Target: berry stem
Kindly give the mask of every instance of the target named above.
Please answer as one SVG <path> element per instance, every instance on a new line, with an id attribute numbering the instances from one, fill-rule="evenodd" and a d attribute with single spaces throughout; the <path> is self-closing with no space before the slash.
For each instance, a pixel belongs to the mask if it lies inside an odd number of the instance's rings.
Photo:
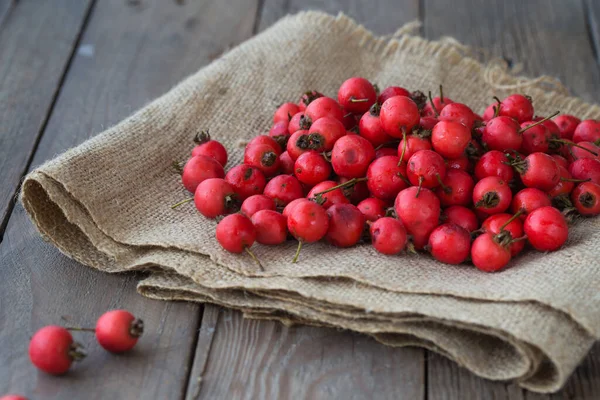
<path id="1" fill-rule="evenodd" d="M 182 175 L 185 164 L 186 163 L 182 161 L 178 161 L 174 160 L 175 161 L 172 161 L 171 165 L 174 171 L 180 175 Z"/>
<path id="2" fill-rule="evenodd" d="M 503 231 L 505 228 L 507 226 L 522 214 L 523 210 L 520 210 L 517 212 L 512 216 L 500 227 L 500 231 Z"/>
<path id="3" fill-rule="evenodd" d="M 443 191 L 447 194 L 451 194 L 452 191 L 451 188 L 444 184 L 443 183 L 441 177 L 439 173 L 437 173 L 436 176 L 436 178 L 439 184 Z"/>
<path id="4" fill-rule="evenodd" d="M 518 133 L 522 133 L 531 128 L 541 124 L 550 119 L 556 116 L 560 113 L 560 111 L 556 111 L 555 113 L 547 117 L 523 128 L 518 131 Z"/>
<path id="5" fill-rule="evenodd" d="M 418 198 L 419 195 L 422 187 L 422 185 L 424 178 L 423 176 L 419 176 L 419 181 L 417 193 L 416 192 L 415 198 Z"/>
<path id="6" fill-rule="evenodd" d="M 439 114 L 434 104 L 432 97 L 431 91 L 429 91 L 428 94 L 428 98 L 432 108 L 434 112 L 436 117 L 439 117 Z"/>
<path id="7" fill-rule="evenodd" d="M 494 106 L 494 118 L 499 116 L 500 109 L 501 105 L 501 100 L 496 96 L 492 97 L 497 101 L 497 106 Z"/>
<path id="8" fill-rule="evenodd" d="M 244 249 L 258 265 L 261 271 L 264 271 L 264 268 L 260 261 L 251 250 L 247 247 L 244 248 Z"/>
<path id="9" fill-rule="evenodd" d="M 207 142 L 211 140 L 211 137 L 208 129 L 205 131 L 203 130 L 197 134 L 196 135 L 193 141 L 197 144 L 202 144 Z"/>
<path id="10" fill-rule="evenodd" d="M 572 143 L 572 142 L 561 139 L 550 139 L 549 141 L 556 143 L 560 143 L 567 146 L 572 147 L 576 147 L 584 150 L 587 151 L 597 157 L 598 153 L 591 150 L 576 143 Z M 574 156 L 574 155 L 571 151 L 571 155 Z M 575 158 L 577 157 L 572 157 Z"/>
<path id="11" fill-rule="evenodd" d="M 333 187 L 327 189 L 321 192 L 317 193 L 314 194 L 315 197 L 320 196 L 327 193 L 335 190 L 338 189 L 352 186 L 360 182 L 365 181 L 368 179 L 365 177 L 361 178 L 353 178 L 343 183 L 337 185 Z"/>
<path id="12" fill-rule="evenodd" d="M 561 177 L 560 180 L 562 181 L 573 182 L 578 183 L 587 182 L 591 180 L 591 178 L 585 179 L 579 179 L 569 178 Z"/>
<path id="13" fill-rule="evenodd" d="M 351 112 L 346 114 L 342 117 L 345 118 L 346 118 L 352 115 L 352 113 Z"/>
<path id="14" fill-rule="evenodd" d="M 444 99 L 443 92 L 443 88 L 442 84 L 439 85 L 440 99 L 440 100 L 443 105 Z"/>
<path id="15" fill-rule="evenodd" d="M 402 127 L 403 142 L 403 146 L 400 158 L 398 163 L 397 166 L 400 167 L 403 161 L 407 147 L 407 140 L 406 131 L 404 127 Z"/>
<path id="16" fill-rule="evenodd" d="M 524 235 L 524 236 L 517 238 L 514 239 L 509 242 L 509 244 L 511 244 L 528 239 L 527 235 Z"/>
<path id="17" fill-rule="evenodd" d="M 95 329 L 93 328 L 87 328 L 72 326 L 65 326 L 64 328 L 70 331 L 78 331 L 91 332 L 95 332 Z"/>
<path id="18" fill-rule="evenodd" d="M 296 263 L 298 259 L 303 243 L 302 241 L 298 241 L 298 246 L 294 257 L 292 261 L 292 263 Z"/>
<path id="19" fill-rule="evenodd" d="M 195 199 L 192 197 L 190 198 L 188 198 L 181 201 L 172 205 L 171 208 L 174 209 L 180 206 L 189 202 L 193 201 Z"/>
<path id="20" fill-rule="evenodd" d="M 348 100 L 353 103 L 367 102 L 370 100 L 367 98 L 357 99 L 353 97 L 352 97 Z"/>

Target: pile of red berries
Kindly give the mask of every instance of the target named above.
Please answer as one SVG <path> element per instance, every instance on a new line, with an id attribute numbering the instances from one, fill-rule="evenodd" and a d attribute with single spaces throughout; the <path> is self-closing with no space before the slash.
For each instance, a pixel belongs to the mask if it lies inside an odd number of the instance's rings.
<path id="1" fill-rule="evenodd" d="M 275 111 L 272 127 L 268 134 L 255 137 L 246 145 L 243 163 L 225 171 L 228 151 L 205 132 L 198 134 L 192 156 L 181 170 L 183 186 L 195 196 L 174 206 L 193 200 L 199 212 L 209 218 L 221 218 L 216 229 L 216 238 L 223 248 L 234 253 L 248 252 L 260 264 L 249 248 L 256 242 L 267 245 L 277 245 L 287 240 L 289 235 L 298 241 L 298 251 L 292 261 L 297 261 L 302 244 L 324 239 L 333 246 L 350 247 L 362 241 L 369 242 L 381 253 L 394 256 L 404 250 L 429 252 L 435 259 L 445 263 L 458 264 L 469 260 L 482 271 L 498 271 L 522 251 L 527 244 L 540 251 L 555 251 L 564 244 L 568 236 L 568 221 L 579 216 L 594 216 L 600 213 L 600 121 L 579 119 L 570 115 L 535 116 L 531 97 L 517 94 L 492 102 L 481 117 L 465 104 L 454 102 L 440 91 L 438 98 L 392 85 L 379 93 L 377 87 L 364 78 L 354 77 L 345 81 L 339 89 L 337 101 L 316 91 L 305 92 L 297 103 L 285 103 Z"/>

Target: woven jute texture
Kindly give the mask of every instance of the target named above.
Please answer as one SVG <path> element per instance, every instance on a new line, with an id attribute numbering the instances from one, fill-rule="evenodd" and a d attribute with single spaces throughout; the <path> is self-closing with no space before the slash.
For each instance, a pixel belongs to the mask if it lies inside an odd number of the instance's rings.
<path id="1" fill-rule="evenodd" d="M 537 114 L 546 115 L 556 110 L 586 118 L 600 117 L 600 108 L 564 94 L 564 89 L 548 78 L 532 80 L 512 76 L 501 64 L 483 65 L 465 54 L 464 48 L 451 41 L 433 42 L 407 35 L 380 39 L 345 16 L 308 12 L 286 17 L 265 32 L 235 48 L 123 122 L 36 169 L 23 181 L 22 202 L 42 235 L 65 254 L 89 266 L 109 272 L 143 269 L 152 271 L 151 277 L 140 283 L 139 292 L 150 297 L 215 303 L 242 310 L 247 317 L 275 319 L 287 324 L 298 323 L 340 327 L 368 334 L 391 346 L 419 345 L 441 353 L 482 377 L 499 380 L 515 380 L 528 389 L 543 392 L 557 391 L 600 336 L 600 272 L 597 250 L 600 240 L 600 220 L 586 219 L 572 228 L 568 242 L 562 250 L 546 254 L 527 252 L 502 272 L 488 275 L 468 265 L 446 266 L 424 255 L 388 257 L 377 254 L 368 244 L 342 250 L 320 243 L 305 246 L 298 264 L 289 263 L 296 244 L 292 242 L 277 247 L 255 246 L 254 251 L 266 267 L 261 273 L 249 257 L 224 253 L 214 238 L 215 221 L 204 219 L 191 204 L 174 211 L 168 206 L 188 196 L 170 167 L 172 161 L 189 157 L 192 136 L 206 128 L 229 149 L 231 167 L 241 161 L 244 142 L 269 128 L 273 110 L 283 101 L 295 101 L 302 92 L 313 88 L 333 96 L 343 80 L 359 74 L 384 87 L 393 83 L 414 90 L 434 90 L 442 82 L 448 97 L 466 103 L 480 113 L 493 97 L 517 91 L 532 95 Z"/>

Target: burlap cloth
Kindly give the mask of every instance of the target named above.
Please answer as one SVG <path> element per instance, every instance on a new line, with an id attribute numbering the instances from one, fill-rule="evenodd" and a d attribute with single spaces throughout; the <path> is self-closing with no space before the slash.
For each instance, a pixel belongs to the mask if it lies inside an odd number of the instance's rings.
<path id="1" fill-rule="evenodd" d="M 230 167 L 242 160 L 242 142 L 269 129 L 273 109 L 280 103 L 296 99 L 300 93 L 313 88 L 333 96 L 342 80 L 359 74 L 383 86 L 396 84 L 412 89 L 433 90 L 442 82 L 448 97 L 467 103 L 480 113 L 493 96 L 518 91 L 532 95 L 537 113 L 544 115 L 556 110 L 584 117 L 600 117 L 600 108 L 568 96 L 549 78 L 530 80 L 514 77 L 499 64 L 483 65 L 464 54 L 464 49 L 450 42 L 433 42 L 404 34 L 392 39 L 378 38 L 345 16 L 308 12 L 285 18 L 260 35 L 235 48 L 123 122 L 29 173 L 23 185 L 22 202 L 42 235 L 67 255 L 89 266 L 110 272 L 138 269 L 153 270 L 151 277 L 140 283 L 139 292 L 150 297 L 215 303 L 242 310 L 248 317 L 277 319 L 283 322 L 342 327 L 372 335 L 381 342 L 394 346 L 417 345 L 442 353 L 480 376 L 497 380 L 515 380 L 528 389 L 543 392 L 557 391 L 600 336 L 600 272 L 597 250 L 600 240 L 600 220 L 591 218 L 572 228 L 568 244 L 560 251 L 547 254 L 529 252 L 501 273 L 486 274 L 469 265 L 445 266 L 424 255 L 391 257 L 380 256 L 368 244 L 341 251 L 322 243 L 304 246 L 298 265 L 289 263 L 296 243 L 276 247 L 256 246 L 255 251 L 267 269 L 261 273 L 247 256 L 224 253 L 214 238 L 215 222 L 202 218 L 192 204 L 173 211 L 169 206 L 187 196 L 171 167 L 171 161 L 188 157 L 194 134 L 205 127 L 230 150 Z"/>

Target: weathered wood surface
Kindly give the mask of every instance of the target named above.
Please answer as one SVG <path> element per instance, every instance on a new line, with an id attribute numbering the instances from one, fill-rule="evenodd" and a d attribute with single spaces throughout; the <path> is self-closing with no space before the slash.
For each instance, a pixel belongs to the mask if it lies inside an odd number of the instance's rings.
<path id="1" fill-rule="evenodd" d="M 50 113 L 74 48 L 79 38 L 88 12 L 92 4 L 92 0 L 61 0 L 49 1 L 22 0 L 17 3 L 10 0 L 3 0 L 0 4 L 0 172 L 0 242 L 9 213 L 14 203 L 14 198 L 19 182 L 29 163 L 38 139 Z"/>

